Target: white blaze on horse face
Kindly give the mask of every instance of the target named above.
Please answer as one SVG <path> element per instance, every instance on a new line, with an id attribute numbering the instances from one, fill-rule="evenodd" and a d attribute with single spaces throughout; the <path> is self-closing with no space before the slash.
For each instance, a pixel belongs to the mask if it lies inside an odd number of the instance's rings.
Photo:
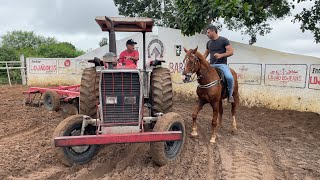
<path id="1" fill-rule="evenodd" d="M 187 70 L 187 63 L 188 59 L 187 61 L 187 55 L 185 55 L 185 58 L 183 60 L 184 66 L 183 70 L 182 75 L 186 75 L 188 73 Z"/>
<path id="2" fill-rule="evenodd" d="M 186 75 L 192 73 L 192 70 L 190 66 L 192 65 L 190 64 L 193 64 L 190 60 L 188 56 L 186 55 L 185 59 L 184 60 L 185 65 L 184 72 L 183 74 Z"/>

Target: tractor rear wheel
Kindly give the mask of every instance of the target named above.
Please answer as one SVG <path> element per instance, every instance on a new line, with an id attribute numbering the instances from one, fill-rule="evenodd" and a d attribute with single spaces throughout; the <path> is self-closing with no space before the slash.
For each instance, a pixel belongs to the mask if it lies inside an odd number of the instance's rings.
<path id="1" fill-rule="evenodd" d="M 151 110 L 152 116 L 156 116 L 156 113 L 166 113 L 171 111 L 173 103 L 172 101 L 173 97 L 172 82 L 171 77 L 170 70 L 166 68 L 159 67 L 154 69 L 151 75 L 151 90 L 150 94 L 152 107 Z"/>
<path id="2" fill-rule="evenodd" d="M 43 104 L 46 109 L 50 111 L 58 111 L 60 107 L 60 97 L 58 93 L 54 91 L 49 90 L 45 92 L 43 96 Z"/>
<path id="3" fill-rule="evenodd" d="M 67 166 L 71 166 L 74 164 L 83 164 L 88 162 L 96 155 L 98 151 L 100 146 L 98 145 L 89 145 L 87 146 L 81 146 L 59 147 L 55 147 L 55 155 L 63 164 Z M 83 119 L 83 115 L 74 115 L 65 119 L 58 125 L 54 131 L 53 136 L 53 138 L 63 136 L 80 136 L 81 134 L 81 130 Z M 96 127 L 91 125 L 88 125 L 85 129 L 84 135 L 95 135 Z"/>
<path id="4" fill-rule="evenodd" d="M 81 80 L 80 93 L 80 103 L 79 114 L 81 114 L 89 116 L 96 119 L 97 113 L 96 105 L 98 101 L 99 103 L 99 86 L 100 74 L 96 72 L 95 66 L 90 68 L 88 68 L 84 69 Z"/>
<path id="5" fill-rule="evenodd" d="M 176 113 L 172 112 L 171 112 L 164 115 L 157 121 L 153 130 L 153 131 L 157 132 L 166 131 L 182 131 L 182 139 L 179 141 L 156 142 L 151 143 L 150 145 L 150 149 L 152 157 L 155 163 L 159 165 L 159 166 L 163 166 L 165 165 L 170 161 L 174 160 L 178 156 L 179 156 L 183 148 L 185 140 L 185 128 L 184 121 L 180 115 Z"/>

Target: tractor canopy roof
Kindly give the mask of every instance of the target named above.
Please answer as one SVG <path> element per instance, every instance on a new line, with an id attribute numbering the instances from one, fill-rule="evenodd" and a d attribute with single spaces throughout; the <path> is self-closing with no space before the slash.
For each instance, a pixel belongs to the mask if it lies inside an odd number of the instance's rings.
<path id="1" fill-rule="evenodd" d="M 103 31 L 109 31 L 112 29 L 112 25 L 108 19 L 110 19 L 112 21 L 114 29 L 114 31 L 123 32 L 152 32 L 152 28 L 154 24 L 154 23 L 153 19 L 149 18 L 131 17 L 113 17 L 99 16 L 95 18 L 96 22 L 98 23 L 102 30 Z"/>

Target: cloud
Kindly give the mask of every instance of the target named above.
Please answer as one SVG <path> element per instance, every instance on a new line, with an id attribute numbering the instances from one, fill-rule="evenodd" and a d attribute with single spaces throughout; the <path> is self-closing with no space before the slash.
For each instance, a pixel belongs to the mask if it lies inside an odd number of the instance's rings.
<path id="1" fill-rule="evenodd" d="M 32 30 L 41 35 L 55 37 L 60 41 L 67 41 L 76 45 L 76 47 L 86 50 L 90 48 L 97 48 L 100 40 L 104 37 L 108 37 L 108 32 L 102 32 L 95 20 L 95 16 L 118 16 L 118 11 L 114 4 L 114 2 L 110 0 L 93 0 L 89 1 L 69 0 L 30 0 L 26 1 L 20 0 L 12 0 L 1 4 L 0 11 L 0 36 L 4 34 L 8 31 L 17 30 Z M 123 33 L 118 34 L 118 36 L 122 37 Z"/>

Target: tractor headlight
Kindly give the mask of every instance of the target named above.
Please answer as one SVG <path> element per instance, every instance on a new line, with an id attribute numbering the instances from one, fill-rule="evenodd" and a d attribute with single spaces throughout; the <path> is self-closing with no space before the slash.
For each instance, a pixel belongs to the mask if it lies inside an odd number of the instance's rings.
<path id="1" fill-rule="evenodd" d="M 131 105 L 136 104 L 136 97 L 134 96 L 130 97 L 124 97 L 124 103 L 127 104 L 133 104 Z"/>
<path id="2" fill-rule="evenodd" d="M 108 97 L 107 95 L 106 100 L 106 104 L 117 104 L 117 97 Z"/>

